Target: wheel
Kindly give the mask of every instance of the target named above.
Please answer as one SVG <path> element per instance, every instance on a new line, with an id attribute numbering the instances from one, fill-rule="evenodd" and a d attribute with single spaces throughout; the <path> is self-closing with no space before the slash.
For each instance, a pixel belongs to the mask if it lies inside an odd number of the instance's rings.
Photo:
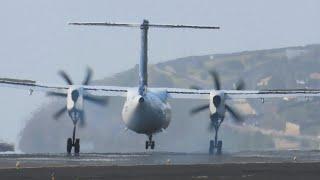
<path id="1" fill-rule="evenodd" d="M 80 139 L 76 139 L 75 144 L 74 152 L 75 154 L 79 154 L 80 150 Z"/>
<path id="2" fill-rule="evenodd" d="M 217 146 L 217 153 L 218 155 L 222 154 L 222 141 L 220 141 L 222 140 L 218 141 Z"/>
<path id="3" fill-rule="evenodd" d="M 155 142 L 153 141 L 151 141 L 151 149 L 154 149 L 155 147 Z"/>
<path id="4" fill-rule="evenodd" d="M 67 153 L 70 154 L 72 149 L 72 140 L 73 139 L 69 138 L 67 140 Z"/>
<path id="5" fill-rule="evenodd" d="M 214 144 L 215 144 L 213 140 L 210 140 L 209 147 L 209 153 L 211 156 L 214 152 Z"/>
<path id="6" fill-rule="evenodd" d="M 145 143 L 145 149 L 148 149 L 149 145 L 149 142 L 147 140 Z"/>

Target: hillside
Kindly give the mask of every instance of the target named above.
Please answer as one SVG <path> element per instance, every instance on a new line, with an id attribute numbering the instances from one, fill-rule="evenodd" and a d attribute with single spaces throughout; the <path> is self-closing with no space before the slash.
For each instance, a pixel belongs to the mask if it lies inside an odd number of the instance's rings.
<path id="1" fill-rule="evenodd" d="M 149 66 L 149 73 L 150 87 L 174 87 L 187 88 L 191 85 L 196 85 L 206 88 L 213 88 L 212 81 L 207 71 L 213 69 L 220 73 L 223 89 L 232 89 L 233 85 L 239 78 L 243 78 L 246 83 L 248 89 L 275 89 L 298 88 L 320 88 L 320 45 L 308 45 L 308 46 L 243 52 L 228 54 L 219 54 L 181 58 Z M 122 98 L 111 98 L 108 108 L 99 108 L 90 104 L 86 104 L 87 127 L 79 131 L 82 143 L 82 150 L 100 152 L 143 151 L 146 137 L 129 131 L 125 133 L 120 114 L 123 102 Z M 298 131 L 304 136 L 318 136 L 320 132 L 319 112 L 317 111 L 320 101 L 312 99 L 307 102 L 301 99 L 292 101 L 270 100 L 263 104 L 258 100 L 236 102 L 236 106 L 240 108 L 247 119 L 247 123 L 259 128 L 276 130 L 284 132 L 289 129 L 288 122 L 297 125 Z M 188 111 L 193 107 L 206 101 L 172 100 L 171 105 L 173 109 L 173 118 L 171 126 L 163 133 L 156 136 L 157 148 L 164 151 L 207 151 L 209 134 L 206 130 L 208 122 L 208 114 L 204 113 L 190 118 Z M 21 134 L 20 149 L 25 152 L 65 152 L 65 140 L 71 135 L 72 122 L 66 116 L 57 123 L 49 116 L 65 102 L 52 99 L 35 113 L 33 117 L 29 120 Z M 278 143 L 283 141 L 299 144 L 293 147 L 314 149 L 318 148 L 318 144 L 307 139 L 294 140 L 286 137 L 276 137 L 264 134 L 258 131 L 240 130 L 231 126 L 222 126 L 221 135 L 224 141 L 224 148 L 229 151 L 274 149 L 279 148 Z M 96 84 L 130 86 L 134 86 L 138 83 L 137 66 L 131 69 L 95 82 Z"/>
<path id="2" fill-rule="evenodd" d="M 7 143 L 0 140 L 0 152 L 3 152 L 14 151 L 15 149 L 13 144 Z"/>

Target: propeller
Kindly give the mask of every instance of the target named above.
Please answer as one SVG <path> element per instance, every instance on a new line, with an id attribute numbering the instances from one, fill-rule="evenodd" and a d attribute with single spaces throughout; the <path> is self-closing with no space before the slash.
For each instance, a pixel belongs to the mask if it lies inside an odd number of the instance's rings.
<path id="1" fill-rule="evenodd" d="M 197 107 L 192 109 L 190 112 L 192 115 L 200 112 L 204 110 L 209 108 L 209 104 L 204 104 L 206 105 L 201 105 Z"/>
<path id="2" fill-rule="evenodd" d="M 225 107 L 226 109 L 230 114 L 232 116 L 236 123 L 240 123 L 240 124 L 244 121 L 242 116 L 241 116 L 239 112 L 230 106 L 226 104 Z"/>
<path id="3" fill-rule="evenodd" d="M 213 80 L 213 82 L 215 86 L 215 90 L 220 90 L 221 88 L 220 78 L 218 73 L 215 71 L 210 71 L 209 73 L 211 76 Z"/>
<path id="4" fill-rule="evenodd" d="M 68 85 L 73 85 L 73 83 L 71 79 L 67 73 L 65 71 L 61 70 L 57 73 L 67 82 Z"/>
<path id="5" fill-rule="evenodd" d="M 61 97 L 67 97 L 67 94 L 63 93 L 55 92 L 47 92 L 46 96 L 47 95 L 48 96 Z"/>
<path id="6" fill-rule="evenodd" d="M 235 84 L 235 88 L 233 89 L 238 90 L 244 90 L 245 88 L 245 82 L 241 79 Z"/>
<path id="7" fill-rule="evenodd" d="M 81 115 L 82 115 L 82 118 L 79 119 L 79 126 L 81 127 L 85 127 L 86 123 L 85 118 L 86 120 L 85 112 L 83 111 Z"/>
<path id="8" fill-rule="evenodd" d="M 86 73 L 86 75 L 84 81 L 83 80 L 82 85 L 89 85 L 90 82 L 92 77 L 93 73 L 92 69 L 88 67 Z"/>
<path id="9" fill-rule="evenodd" d="M 108 99 L 109 98 L 105 97 L 96 96 L 86 93 L 83 95 L 83 99 L 88 101 L 97 105 L 104 106 L 108 104 Z M 83 81 L 82 80 L 82 85 L 84 85 L 85 86 L 90 84 L 92 79 L 93 73 L 92 69 L 88 67 L 86 71 L 85 77 Z M 59 77 L 60 75 L 64 81 L 69 85 L 74 85 L 73 81 L 72 80 L 68 74 L 65 71 L 61 70 L 58 73 Z M 53 118 L 57 120 L 58 119 L 66 112 L 67 112 L 67 107 L 65 106 L 53 113 Z M 67 94 L 66 93 L 54 92 L 49 92 L 48 91 L 47 96 L 56 97 L 60 97 L 66 98 L 67 96 Z M 74 92 L 72 92 L 72 98 L 74 101 L 78 99 L 79 93 L 77 90 L 74 90 Z M 80 126 L 84 126 L 85 124 L 84 112 L 82 112 L 83 114 L 82 113 L 83 118 L 80 118 L 79 123 Z"/>
<path id="10" fill-rule="evenodd" d="M 237 123 L 242 123 L 243 121 L 243 119 L 241 115 L 233 108 L 227 104 L 224 104 L 226 110 L 233 118 L 233 120 Z M 221 90 L 221 83 L 219 74 L 215 71 L 210 71 L 209 73 L 213 79 L 214 89 L 218 91 Z M 192 115 L 194 115 L 203 111 L 210 108 L 210 105 L 208 104 L 204 104 L 194 108 L 190 111 L 191 116 Z M 234 89 L 237 90 L 241 90 L 245 89 L 245 84 L 243 80 L 239 80 L 235 85 Z M 213 101 L 213 103 L 216 107 L 220 106 L 222 101 L 220 96 L 215 96 L 212 101 Z M 194 89 L 200 90 L 201 88 L 193 85 L 189 88 Z M 211 122 L 209 128 L 210 129 L 214 128 L 213 127 L 213 125 Z"/>
<path id="11" fill-rule="evenodd" d="M 67 107 L 65 106 L 60 109 L 55 113 L 54 113 L 53 117 L 56 121 L 57 120 L 67 111 Z"/>
<path id="12" fill-rule="evenodd" d="M 95 96 L 88 94 L 86 95 L 84 95 L 84 99 L 92 103 L 99 105 L 104 106 L 108 104 L 108 98 L 106 97 Z"/>

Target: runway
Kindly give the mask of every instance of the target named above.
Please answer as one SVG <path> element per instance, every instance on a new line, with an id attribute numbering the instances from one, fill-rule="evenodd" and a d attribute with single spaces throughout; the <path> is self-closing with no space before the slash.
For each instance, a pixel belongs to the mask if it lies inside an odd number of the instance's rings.
<path id="1" fill-rule="evenodd" d="M 224 154 L 220 156 L 212 156 L 202 153 L 179 153 L 159 152 L 129 153 L 95 154 L 96 153 L 84 154 L 77 156 L 68 156 L 65 154 L 0 154 L 0 179 L 48 179 L 52 178 L 57 179 L 139 179 L 238 179 L 242 178 L 249 179 L 281 179 L 318 179 L 320 176 L 320 151 L 272 151 L 258 152 L 249 151 L 243 152 Z"/>

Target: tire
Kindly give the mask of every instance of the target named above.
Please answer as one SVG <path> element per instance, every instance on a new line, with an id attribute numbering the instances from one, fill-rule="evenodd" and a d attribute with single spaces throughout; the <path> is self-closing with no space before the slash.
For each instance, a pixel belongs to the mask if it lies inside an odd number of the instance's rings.
<path id="1" fill-rule="evenodd" d="M 80 150 L 80 139 L 76 139 L 75 144 L 74 152 L 75 154 L 79 154 Z"/>
<path id="2" fill-rule="evenodd" d="M 209 155 L 213 155 L 214 153 L 214 144 L 215 144 L 213 140 L 210 140 L 209 147 Z"/>
<path id="3" fill-rule="evenodd" d="M 153 140 L 151 143 L 151 149 L 154 149 L 155 147 L 155 142 Z"/>
<path id="4" fill-rule="evenodd" d="M 222 154 L 222 141 L 220 141 L 222 140 L 218 141 L 217 146 L 217 154 L 220 155 Z"/>
<path id="5" fill-rule="evenodd" d="M 145 143 L 145 149 L 147 150 L 149 146 L 149 142 L 147 140 Z"/>
<path id="6" fill-rule="evenodd" d="M 67 153 L 70 154 L 72 149 L 72 140 L 73 139 L 69 138 L 67 140 Z"/>

